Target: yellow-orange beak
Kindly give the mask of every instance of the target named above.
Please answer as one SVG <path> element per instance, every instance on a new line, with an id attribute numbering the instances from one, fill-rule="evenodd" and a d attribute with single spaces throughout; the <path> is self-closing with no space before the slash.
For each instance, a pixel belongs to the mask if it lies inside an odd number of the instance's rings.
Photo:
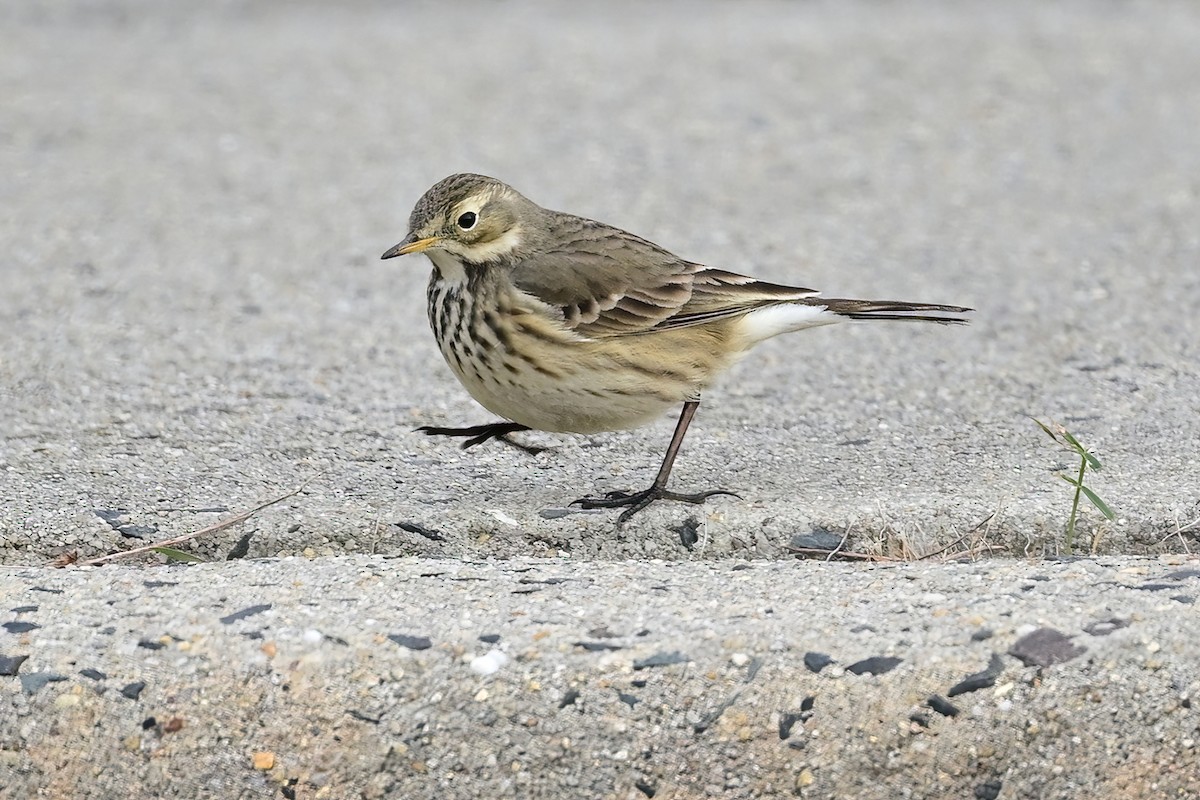
<path id="1" fill-rule="evenodd" d="M 380 259 L 387 259 L 408 254 L 421 252 L 438 244 L 441 240 L 437 237 L 415 238 L 413 234 L 409 234 L 406 238 L 385 252 Z"/>

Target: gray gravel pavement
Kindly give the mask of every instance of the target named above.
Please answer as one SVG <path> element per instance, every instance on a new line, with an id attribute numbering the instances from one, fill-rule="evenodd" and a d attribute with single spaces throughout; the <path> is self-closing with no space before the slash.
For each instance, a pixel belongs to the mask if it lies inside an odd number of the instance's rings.
<path id="1" fill-rule="evenodd" d="M 970 797 L 994 779 L 1007 797 L 1200 797 L 1183 766 L 1196 764 L 1194 607 L 1164 593 L 1111 587 L 1191 567 L 1200 532 L 1200 7 L 1171 2 L 1018 4 L 718 2 L 596 6 L 529 2 L 432 4 L 0 2 L 0 565 L 0 610 L 44 628 L 0 633 L 0 656 L 26 659 L 0 680 L 0 772 L 13 796 L 108 796 L 126 781 L 220 797 L 267 796 L 294 777 L 296 797 L 476 795 L 443 777 L 459 765 L 499 796 L 641 797 L 640 779 L 664 796 Z M 839 325 L 765 343 L 707 396 L 674 472 L 678 489 L 731 488 L 701 508 L 659 503 L 617 531 L 613 513 L 564 513 L 580 494 L 643 487 L 656 469 L 674 421 L 592 438 L 532 434 L 539 456 L 495 444 L 464 451 L 411 429 L 488 422 L 443 365 L 425 323 L 425 261 L 377 259 L 403 235 L 410 206 L 433 181 L 458 170 L 494 174 L 542 204 L 618 224 L 700 262 L 841 295 L 966 304 L 979 309 L 971 326 Z M 1084 508 L 1078 543 L 1123 560 L 1045 564 L 1035 560 L 1062 552 L 1071 489 L 1055 476 L 1074 465 L 1028 418 L 1063 422 L 1105 462 L 1090 483 L 1117 512 L 1113 523 Z M 237 552 L 252 560 L 193 568 L 129 566 L 51 571 L 52 559 L 83 560 L 195 530 L 316 477 L 300 494 L 186 546 L 210 561 Z M 1061 629 L 1088 652 L 1039 671 L 1004 655 L 1002 676 L 952 721 L 921 705 L 1038 626 Z M 622 650 L 603 653 L 534 638 L 549 591 L 589 630 L 610 620 Z M 832 539 L 860 556 L 930 560 L 911 566 L 790 564 L 793 545 Z M 484 653 L 465 610 L 494 613 L 503 648 L 511 661 L 487 680 L 459 660 Z M 800 746 L 767 733 L 818 688 L 823 733 Z M 678 650 L 692 661 L 650 669 L 652 700 L 626 709 L 633 660 Z M 738 688 L 759 705 L 700 734 L 693 727 Z M 896 670 L 870 679 L 842 672 L 855 658 L 903 656 Z M 569 582 L 513 595 L 523 569 Z M 798 660 L 808 648 L 835 656 L 833 672 L 809 673 Z M 392 632 L 430 636 L 432 649 L 414 653 L 385 639 Z M 1099 638 L 1082 630 L 1107 615 L 1138 622 Z M 224 625 L 217 616 L 268 603 L 262 619 Z M 105 731 L 86 759 L 71 724 Z M 277 753 L 279 767 L 254 771 L 244 759 L 260 749 Z M 100 695 L 82 668 L 111 672 Z M 993 627 L 996 641 L 970 642 L 974 625 Z M 142 679 L 146 699 L 126 699 L 119 690 Z M 137 646 L 141 637 L 168 637 L 162 651 Z M 28 686 L 50 671 L 68 680 Z M 956 565 L 991 556 L 1022 561 Z M 556 707 L 573 686 L 581 702 Z"/>
<path id="2" fill-rule="evenodd" d="M 857 567 L 809 562 L 661 562 L 387 560 L 363 557 L 256 561 L 154 571 L 119 566 L 72 572 L 25 568 L 0 572 L 0 590 L 25 609 L 9 615 L 30 630 L 0 635 L 0 655 L 30 654 L 5 692 L 0 770 L 7 770 L 16 797 L 202 797 L 391 797 L 674 798 L 719 797 L 890 798 L 1188 798 L 1200 796 L 1198 641 L 1178 624 L 1200 593 L 1200 569 L 1166 560 L 1046 562 L 1033 570 L 1014 562 Z"/>

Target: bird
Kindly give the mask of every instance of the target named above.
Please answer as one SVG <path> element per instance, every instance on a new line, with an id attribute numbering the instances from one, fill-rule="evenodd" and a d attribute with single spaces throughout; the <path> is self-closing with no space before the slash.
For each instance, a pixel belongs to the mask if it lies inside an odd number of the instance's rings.
<path id="1" fill-rule="evenodd" d="M 971 307 L 901 301 L 824 298 L 815 290 L 772 283 L 684 259 L 651 241 L 602 222 L 543 208 L 498 179 L 464 172 L 439 180 L 417 201 L 408 220 L 408 235 L 381 255 L 383 259 L 423 252 L 433 265 L 427 288 L 427 314 L 437 344 L 449 367 L 476 402 L 503 421 L 459 428 L 426 426 L 417 429 L 425 434 L 466 438 L 464 449 L 523 430 L 586 434 L 637 428 L 680 406 L 679 419 L 658 471 L 648 489 L 582 497 L 572 503 L 585 509 L 622 508 L 617 527 L 659 499 L 699 504 L 714 496 L 735 494 L 720 488 L 686 494 L 668 489 L 669 476 L 704 391 L 755 345 L 777 335 L 845 321 L 912 320 L 945 324 L 966 324 Z"/>

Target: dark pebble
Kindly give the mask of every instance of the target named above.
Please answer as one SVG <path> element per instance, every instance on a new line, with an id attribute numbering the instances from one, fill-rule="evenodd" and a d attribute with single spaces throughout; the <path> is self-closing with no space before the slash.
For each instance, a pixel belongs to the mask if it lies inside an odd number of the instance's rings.
<path id="1" fill-rule="evenodd" d="M 836 533 L 821 529 L 816 529 L 810 532 L 794 534 L 789 541 L 789 547 L 796 549 L 805 549 L 831 552 L 837 550 L 843 541 L 843 534 Z"/>
<path id="2" fill-rule="evenodd" d="M 239 560 L 245 558 L 248 554 L 254 531 L 250 531 L 242 535 L 232 548 L 228 551 L 225 557 L 225 561 Z"/>
<path id="3" fill-rule="evenodd" d="M 796 723 L 803 721 L 804 717 L 803 713 L 793 712 L 783 712 L 780 717 L 778 731 L 780 740 L 785 740 L 789 738 Z"/>
<path id="4" fill-rule="evenodd" d="M 381 723 L 383 717 L 372 716 L 368 715 L 363 712 L 352 709 L 345 712 L 354 719 L 371 724 L 377 725 Z"/>
<path id="5" fill-rule="evenodd" d="M 162 650 L 166 645 L 161 641 L 145 639 L 140 639 L 137 646 L 149 650 Z"/>
<path id="6" fill-rule="evenodd" d="M 178 582 L 161 580 L 147 580 L 143 582 L 144 587 L 151 589 L 176 586 Z"/>
<path id="7" fill-rule="evenodd" d="M 1176 570 L 1164 576 L 1165 579 L 1179 581 L 1190 578 L 1200 578 L 1200 569 L 1179 569 L 1181 570 Z"/>
<path id="8" fill-rule="evenodd" d="M 922 728 L 928 728 L 930 724 L 930 720 L 928 715 L 915 712 L 909 715 L 909 720 Z"/>
<path id="9" fill-rule="evenodd" d="M 147 537 L 158 533 L 158 527 L 129 524 L 123 525 L 115 529 L 125 538 L 144 539 Z"/>
<path id="10" fill-rule="evenodd" d="M 34 694 L 49 683 L 65 681 L 66 676 L 48 672 L 38 672 L 36 673 L 21 675 L 19 677 L 22 689 L 26 694 Z"/>
<path id="11" fill-rule="evenodd" d="M 1054 664 L 1069 661 L 1087 652 L 1085 647 L 1074 645 L 1068 636 L 1052 628 L 1040 628 L 1023 637 L 1013 644 L 1008 653 L 1022 661 L 1027 666 L 1049 667 Z"/>
<path id="12" fill-rule="evenodd" d="M 490 644 L 494 644 L 499 642 L 501 638 L 501 634 L 483 634 L 478 637 L 479 641 Z"/>
<path id="13" fill-rule="evenodd" d="M 648 783 L 640 779 L 635 781 L 635 787 L 644 795 L 648 798 L 653 798 L 656 793 L 656 789 Z"/>
<path id="14" fill-rule="evenodd" d="M 37 591 L 45 593 L 54 594 L 63 594 L 65 590 L 51 588 L 40 586 L 33 586 L 30 591 Z"/>
<path id="15" fill-rule="evenodd" d="M 23 663 L 28 659 L 28 655 L 12 656 L 8 656 L 0 655 L 0 676 L 13 676 L 17 675 Z"/>
<path id="16" fill-rule="evenodd" d="M 1002 787 L 1002 782 L 998 780 L 994 780 L 976 786 L 974 790 L 974 797 L 978 800 L 997 800 L 1000 794 Z"/>
<path id="17" fill-rule="evenodd" d="M 408 532 L 415 533 L 431 541 L 445 541 L 445 537 L 440 531 L 420 524 L 415 522 L 404 521 L 393 523 L 393 524 L 403 530 Z"/>
<path id="18" fill-rule="evenodd" d="M 846 667 L 847 671 L 857 675 L 867 674 L 876 675 L 881 675 L 891 671 L 904 660 L 897 657 L 874 656 L 854 663 Z"/>
<path id="19" fill-rule="evenodd" d="M 570 705 L 574 705 L 580 695 L 579 691 L 573 688 L 567 690 L 563 695 L 557 707 L 560 709 Z"/>
<path id="20" fill-rule="evenodd" d="M 119 530 L 121 519 L 125 512 L 124 510 L 116 509 L 95 509 L 94 514 L 108 524 L 115 530 Z"/>
<path id="21" fill-rule="evenodd" d="M 988 628 L 981 628 L 971 633 L 971 641 L 984 641 L 993 637 L 994 633 L 992 629 Z"/>
<path id="22" fill-rule="evenodd" d="M 699 539 L 699 521 L 694 517 L 689 517 L 679 525 L 672 528 L 679 535 L 681 544 L 688 550 L 692 549 Z"/>
<path id="23" fill-rule="evenodd" d="M 634 695 L 618 691 L 617 694 L 619 700 L 627 705 L 633 709 L 640 700 Z"/>
<path id="24" fill-rule="evenodd" d="M 1083 630 L 1087 633 L 1094 636 L 1107 636 L 1115 631 L 1129 626 L 1130 621 L 1115 617 L 1109 619 L 1096 621 L 1085 626 Z"/>
<path id="25" fill-rule="evenodd" d="M 139 699 L 140 695 L 146 686 L 145 682 L 139 681 L 130 683 L 120 689 L 120 693 L 127 698 L 133 700 Z"/>
<path id="26" fill-rule="evenodd" d="M 236 621 L 250 617 L 266 611 L 272 608 L 272 604 L 258 604 L 240 610 L 223 617 L 218 620 L 223 624 L 228 625 Z"/>
<path id="27" fill-rule="evenodd" d="M 107 675 L 101 671 L 91 668 L 86 668 L 80 671 L 81 675 L 90 679 L 98 681 L 107 679 Z"/>
<path id="28" fill-rule="evenodd" d="M 1004 666 L 1003 658 L 997 654 L 993 654 L 986 669 L 970 675 L 950 688 L 947 694 L 952 697 L 990 687 L 994 685 L 997 677 L 1003 672 Z"/>
<path id="29" fill-rule="evenodd" d="M 391 634 L 387 637 L 396 644 L 409 649 L 418 651 L 429 649 L 432 645 L 431 639 L 427 637 L 402 634 Z"/>
<path id="30" fill-rule="evenodd" d="M 12 612 L 17 614 L 26 613 L 32 613 L 38 611 L 39 606 L 35 605 L 29 605 L 27 606 L 21 606 L 15 607 L 11 609 Z"/>
<path id="31" fill-rule="evenodd" d="M 833 658 L 827 654 L 814 651 L 809 651 L 804 654 L 803 661 L 806 668 L 811 672 L 818 673 L 827 666 L 835 662 Z"/>
<path id="32" fill-rule="evenodd" d="M 1139 590 L 1152 592 L 1176 589 L 1178 587 L 1173 584 L 1165 583 L 1147 583 L 1130 587 Z"/>
<path id="33" fill-rule="evenodd" d="M 1183 595 L 1172 595 L 1171 599 L 1186 605 L 1191 605 L 1195 603 L 1195 599 L 1193 596 Z"/>
<path id="34" fill-rule="evenodd" d="M 144 730 L 149 730 L 157 726 L 157 721 L 155 717 L 152 716 L 145 718 L 141 724 L 141 728 Z"/>
<path id="35" fill-rule="evenodd" d="M 640 670 L 648 668 L 673 665 L 690 661 L 688 657 L 678 651 L 668 652 L 663 652 L 657 653 L 646 658 L 634 661 L 633 666 L 633 670 Z"/>
<path id="36" fill-rule="evenodd" d="M 572 509 L 560 508 L 544 508 L 537 513 L 544 519 L 555 519 L 564 517 L 574 513 Z"/>
<path id="37" fill-rule="evenodd" d="M 933 710 L 942 716 L 951 717 L 957 716 L 960 712 L 958 708 L 947 700 L 938 695 L 931 695 L 927 701 L 927 705 Z"/>
<path id="38" fill-rule="evenodd" d="M 602 642 L 576 641 L 575 646 L 589 652 L 594 652 L 615 651 L 623 648 L 619 645 Z"/>
<path id="39" fill-rule="evenodd" d="M 2 627 L 10 634 L 18 634 L 28 632 L 42 627 L 36 623 L 24 621 L 12 621 L 3 623 Z"/>

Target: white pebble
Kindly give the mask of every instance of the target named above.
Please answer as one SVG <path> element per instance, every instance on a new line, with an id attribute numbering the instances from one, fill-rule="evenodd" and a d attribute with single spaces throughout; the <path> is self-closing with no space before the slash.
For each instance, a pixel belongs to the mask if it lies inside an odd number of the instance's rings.
<path id="1" fill-rule="evenodd" d="M 472 659 L 469 665 L 471 670 L 476 673 L 484 676 L 493 674 L 499 670 L 508 660 L 507 655 L 498 649 L 493 649 L 487 653 Z"/>

